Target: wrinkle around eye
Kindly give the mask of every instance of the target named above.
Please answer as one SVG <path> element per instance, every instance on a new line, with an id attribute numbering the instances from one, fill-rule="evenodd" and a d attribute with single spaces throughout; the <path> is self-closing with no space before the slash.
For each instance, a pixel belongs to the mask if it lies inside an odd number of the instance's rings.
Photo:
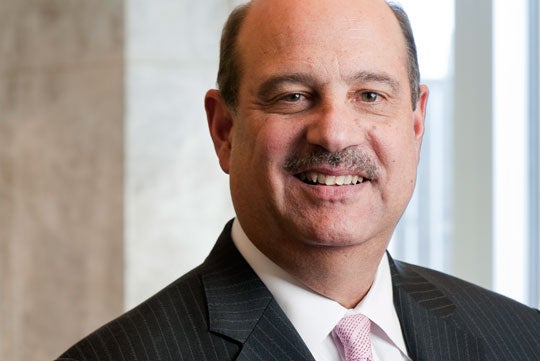
<path id="1" fill-rule="evenodd" d="M 386 118 L 395 112 L 397 104 L 395 98 L 390 94 L 374 90 L 358 90 L 350 93 L 350 101 L 357 111 L 362 113 L 368 116 L 372 116 Z"/>
<path id="2" fill-rule="evenodd" d="M 313 98 L 309 95 L 301 92 L 292 92 L 285 94 L 276 96 L 270 100 L 262 103 L 264 110 L 270 113 L 291 114 L 302 112 L 312 108 L 314 102 Z"/>
<path id="3" fill-rule="evenodd" d="M 388 99 L 385 95 L 377 91 L 367 90 L 361 90 L 363 91 L 352 92 L 350 95 L 351 101 L 359 103 L 357 102 L 363 103 L 368 105 L 371 104 L 375 105 L 383 102 Z"/>

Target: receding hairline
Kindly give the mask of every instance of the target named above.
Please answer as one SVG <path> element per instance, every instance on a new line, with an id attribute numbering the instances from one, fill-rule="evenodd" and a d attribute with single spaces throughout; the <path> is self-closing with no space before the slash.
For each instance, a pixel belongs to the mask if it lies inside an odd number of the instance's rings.
<path id="1" fill-rule="evenodd" d="M 241 66 L 242 56 L 239 47 L 239 40 L 247 21 L 246 20 L 253 10 L 253 5 L 262 0 L 252 0 L 236 7 L 231 13 L 225 25 L 223 33 L 220 54 L 220 68 L 218 74 L 218 87 L 226 103 L 232 110 L 236 109 L 243 67 Z M 395 2 L 390 0 L 384 0 L 385 4 L 391 11 L 400 29 L 406 52 L 406 66 L 408 70 L 408 75 L 413 109 L 415 108 L 419 92 L 419 71 L 415 41 L 407 14 L 401 6 Z M 234 25 L 233 33 L 228 33 L 233 37 L 228 39 L 229 50 L 224 52 L 224 43 L 225 31 L 229 25 Z M 220 75 L 227 73 L 227 79 Z M 227 80 L 232 80 L 235 84 L 230 84 Z M 226 54 L 232 58 L 226 60 Z"/>

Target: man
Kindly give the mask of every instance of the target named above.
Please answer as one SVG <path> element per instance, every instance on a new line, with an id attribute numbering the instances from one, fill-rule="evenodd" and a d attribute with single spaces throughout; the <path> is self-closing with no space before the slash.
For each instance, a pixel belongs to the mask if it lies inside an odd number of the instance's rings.
<path id="1" fill-rule="evenodd" d="M 237 218 L 226 226 L 207 261 L 139 306 L 95 332 L 68 350 L 59 360 L 430 360 L 540 360 L 540 316 L 539 312 L 449 276 L 392 260 L 385 252 L 391 235 L 413 192 L 422 137 L 428 89 L 420 84 L 415 46 L 405 13 L 381 0 L 315 0 L 305 1 L 257 0 L 233 12 L 224 30 L 218 79 L 219 89 L 208 91 L 205 101 L 209 127 L 221 168 L 230 175 L 230 187 Z"/>

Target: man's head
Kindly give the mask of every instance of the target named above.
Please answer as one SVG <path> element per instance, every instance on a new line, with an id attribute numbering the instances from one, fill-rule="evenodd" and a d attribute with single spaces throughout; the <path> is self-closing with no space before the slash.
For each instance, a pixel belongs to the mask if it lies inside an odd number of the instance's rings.
<path id="1" fill-rule="evenodd" d="M 237 96 L 242 70 L 236 44 L 237 38 L 244 20 L 248 13 L 250 8 L 251 2 L 236 7 L 230 15 L 223 29 L 220 48 L 220 57 L 217 81 L 221 94 L 228 106 L 234 110 L 237 104 Z M 415 41 L 410 23 L 407 15 L 399 5 L 389 2 L 388 5 L 394 13 L 399 24 L 405 40 L 407 49 L 409 74 L 409 80 L 411 91 L 411 98 L 412 106 L 415 107 L 418 98 L 420 75 Z"/>
<path id="2" fill-rule="evenodd" d="M 409 28 L 401 11 L 390 7 L 382 0 L 311 0 L 307 1 L 255 0 L 234 15 L 225 28 L 219 79 L 221 89 L 207 92 L 206 107 L 210 129 L 222 170 L 230 174 L 231 193 L 237 215 L 246 233 L 257 246 L 279 263 L 292 249 L 306 247 L 338 247 L 360 245 L 372 241 L 384 248 L 413 191 L 422 136 L 427 89 L 419 85 L 413 37 L 405 38 Z"/>

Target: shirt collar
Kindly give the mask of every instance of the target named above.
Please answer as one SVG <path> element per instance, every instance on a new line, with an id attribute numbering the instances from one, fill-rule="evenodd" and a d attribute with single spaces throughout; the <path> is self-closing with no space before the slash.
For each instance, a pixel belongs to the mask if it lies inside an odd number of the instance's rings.
<path id="1" fill-rule="evenodd" d="M 349 313 L 360 313 L 368 317 L 372 322 L 376 324 L 379 328 L 400 351 L 405 355 L 407 355 L 406 347 L 403 336 L 399 319 L 393 303 L 393 292 L 390 268 L 387 254 L 385 253 L 382 258 L 377 270 L 372 286 L 369 291 L 359 304 Z"/>
<path id="2" fill-rule="evenodd" d="M 306 287 L 263 254 L 247 237 L 236 218 L 232 227 L 232 239 L 239 251 L 272 294 L 277 302 L 298 332 L 310 350 L 318 349 L 323 340 L 329 336 L 335 326 L 343 316 L 349 313 L 361 313 L 370 318 L 402 352 L 407 355 L 406 348 L 401 331 L 399 320 L 393 304 L 393 296 L 390 269 L 386 252 L 378 267 L 372 287 L 362 301 L 352 310 L 346 309 L 337 302 L 318 294 Z"/>

